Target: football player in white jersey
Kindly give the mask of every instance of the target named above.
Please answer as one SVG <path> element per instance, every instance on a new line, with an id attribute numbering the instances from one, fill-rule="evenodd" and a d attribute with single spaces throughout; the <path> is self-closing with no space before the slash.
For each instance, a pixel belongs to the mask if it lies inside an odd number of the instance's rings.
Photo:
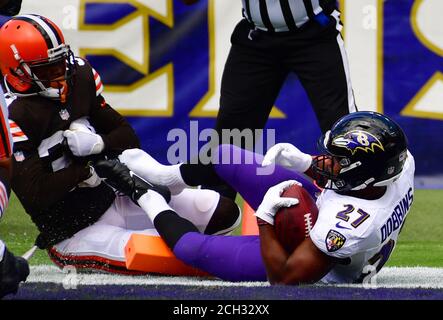
<path id="1" fill-rule="evenodd" d="M 217 175 L 238 191 L 256 212 L 259 228 L 259 237 L 236 236 L 222 237 L 200 234 L 192 224 L 179 218 L 162 197 L 152 190 L 138 190 L 138 203 L 147 213 L 151 219 L 164 222 L 156 224 L 157 230 L 178 257 L 188 264 L 206 271 L 220 278 L 233 281 L 269 281 L 273 284 L 330 283 L 359 283 L 367 281 L 383 267 L 393 250 L 414 198 L 414 159 L 407 149 L 407 140 L 403 131 L 392 119 L 375 112 L 355 112 L 340 119 L 318 142 L 322 155 L 312 156 L 304 153 L 291 144 L 277 144 L 268 151 L 263 160 L 262 165 L 279 164 L 269 176 L 257 175 L 256 165 L 236 164 L 214 164 Z M 298 199 L 280 197 L 282 193 L 288 186 L 300 181 L 311 194 L 318 192 L 317 205 L 319 209 L 318 219 L 308 237 L 292 252 L 286 252 L 278 241 L 273 227 L 275 213 L 283 206 L 297 205 Z M 154 183 L 166 185 L 171 188 L 184 187 L 196 182 L 198 176 L 203 183 L 208 184 L 204 169 L 183 163 L 178 170 L 160 164 L 141 150 L 126 150 L 119 158 L 132 172 Z M 238 152 L 243 156 L 248 152 L 232 146 L 220 146 L 219 153 Z M 109 178 L 123 181 L 124 170 Z M 310 176 L 321 189 L 316 188 L 304 175 Z M 287 170 L 281 166 L 295 170 Z"/>
<path id="2" fill-rule="evenodd" d="M 397 242 L 398 236 L 413 202 L 415 165 L 413 157 L 407 149 L 406 137 L 400 127 L 390 119 L 380 114 L 369 112 L 358 112 L 345 117 L 336 123 L 333 128 L 320 139 L 319 146 L 325 155 L 314 158 L 309 174 L 324 188 L 317 200 L 319 211 L 318 219 L 310 235 L 310 240 L 325 256 L 334 258 L 337 262 L 326 275 L 321 282 L 334 283 L 362 282 L 365 276 L 370 276 L 379 271 L 389 258 Z M 305 156 L 295 147 L 289 144 L 280 144 L 270 149 L 265 157 L 265 163 L 274 162 L 295 168 Z"/>

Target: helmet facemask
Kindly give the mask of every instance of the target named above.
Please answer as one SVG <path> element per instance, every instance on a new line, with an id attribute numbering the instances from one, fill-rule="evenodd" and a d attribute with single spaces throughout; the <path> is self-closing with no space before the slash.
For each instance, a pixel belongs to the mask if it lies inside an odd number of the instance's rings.
<path id="1" fill-rule="evenodd" d="M 317 184 L 322 188 L 345 192 L 352 190 L 360 190 L 365 188 L 372 183 L 375 179 L 371 177 L 360 184 L 355 186 L 348 183 L 350 177 L 357 175 L 361 168 L 362 163 L 359 161 L 352 162 L 350 158 L 324 154 L 316 157 L 315 157 L 312 164 L 312 169 L 314 174 L 314 178 Z"/>
<path id="2" fill-rule="evenodd" d="M 13 95 L 22 96 L 36 95 L 37 94 L 47 98 L 60 100 L 64 103 L 69 93 L 69 88 L 72 84 L 73 77 L 76 70 L 73 53 L 70 49 L 69 45 L 62 44 L 57 47 L 48 50 L 48 58 L 36 60 L 28 60 L 26 61 L 21 58 L 20 54 L 15 46 L 11 44 L 11 49 L 14 53 L 15 59 L 19 62 L 19 66 L 15 70 L 11 70 L 14 75 L 23 83 L 29 84 L 29 89 L 24 93 L 10 90 L 7 81 L 7 76 L 5 76 L 5 84 L 7 88 Z"/>

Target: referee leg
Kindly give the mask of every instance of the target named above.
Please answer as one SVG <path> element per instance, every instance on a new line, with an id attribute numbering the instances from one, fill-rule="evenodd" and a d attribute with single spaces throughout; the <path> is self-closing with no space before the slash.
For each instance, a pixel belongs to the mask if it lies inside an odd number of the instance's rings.
<path id="1" fill-rule="evenodd" d="M 351 84 L 348 63 L 343 41 L 341 35 L 337 29 L 338 25 L 334 23 L 316 37 L 310 39 L 309 44 L 299 47 L 295 56 L 288 57 L 287 62 L 297 75 L 306 91 L 317 117 L 322 132 L 328 131 L 338 119 L 347 114 L 357 111 Z"/>
<path id="2" fill-rule="evenodd" d="M 232 46 L 224 70 L 221 87 L 220 107 L 216 122 L 216 129 L 221 139 L 218 143 L 226 143 L 235 144 L 243 148 L 247 147 L 245 141 L 238 142 L 224 139 L 222 135 L 223 129 L 237 129 L 241 131 L 245 129 L 263 129 L 268 119 L 270 113 L 281 88 L 287 75 L 287 71 L 282 68 L 280 59 L 276 57 L 274 52 L 270 49 L 271 45 L 266 37 L 255 38 L 251 40 L 248 36 L 250 31 L 248 24 L 242 21 L 237 26 L 231 38 Z M 231 187 L 226 185 L 218 187 L 210 187 L 228 198 L 235 199 L 236 193 Z M 249 143 L 255 145 L 255 140 Z M 252 138 L 255 139 L 255 133 Z"/>
<path id="3" fill-rule="evenodd" d="M 232 36 L 232 45 L 224 70 L 221 86 L 221 90 L 220 109 L 217 117 L 216 128 L 220 135 L 222 129 L 263 129 L 266 123 L 272 108 L 287 75 L 287 71 L 282 68 L 281 62 L 275 51 L 271 50 L 266 36 L 249 39 L 248 37 L 250 30 L 247 24 L 241 22 L 237 27 Z"/>

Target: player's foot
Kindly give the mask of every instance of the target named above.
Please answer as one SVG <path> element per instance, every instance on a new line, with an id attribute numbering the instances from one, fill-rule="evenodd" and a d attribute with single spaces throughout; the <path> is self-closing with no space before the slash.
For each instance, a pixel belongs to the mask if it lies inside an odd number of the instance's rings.
<path id="1" fill-rule="evenodd" d="M 147 153 L 140 149 L 127 149 L 119 156 L 119 160 L 123 163 L 133 172 L 144 179 L 149 181 L 154 184 L 165 186 L 169 188 L 172 194 L 177 194 L 183 191 L 183 189 L 188 187 L 181 177 L 180 168 L 180 164 L 174 165 L 164 165 L 160 163 Z"/>
<path id="2" fill-rule="evenodd" d="M 28 263 L 24 258 L 16 256 L 6 248 L 3 247 L 4 252 L 2 254 L 3 256 L 0 262 L 0 299 L 2 299 L 5 295 L 10 294 L 16 294 L 19 287 L 19 283 L 26 280 L 29 274 L 29 267 Z"/>
<path id="3" fill-rule="evenodd" d="M 112 159 L 110 160 L 99 160 L 93 165 L 95 170 L 100 177 L 105 179 L 105 182 L 111 186 L 129 197 L 137 204 L 141 196 L 145 194 L 148 190 L 152 190 L 158 193 L 168 202 L 171 200 L 171 194 L 168 188 L 148 182 L 132 172 L 128 167 L 117 159 Z"/>

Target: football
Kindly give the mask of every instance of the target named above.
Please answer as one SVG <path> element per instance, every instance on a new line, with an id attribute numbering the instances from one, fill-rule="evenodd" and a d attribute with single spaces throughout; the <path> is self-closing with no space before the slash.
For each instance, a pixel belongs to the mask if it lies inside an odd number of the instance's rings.
<path id="1" fill-rule="evenodd" d="M 282 197 L 293 197 L 299 199 L 299 204 L 288 208 L 282 208 L 277 211 L 275 218 L 274 225 L 277 237 L 280 242 L 288 254 L 291 254 L 295 249 L 309 234 L 317 219 L 318 215 L 318 209 L 314 200 L 311 196 L 304 188 L 294 184 L 283 192 Z"/>

